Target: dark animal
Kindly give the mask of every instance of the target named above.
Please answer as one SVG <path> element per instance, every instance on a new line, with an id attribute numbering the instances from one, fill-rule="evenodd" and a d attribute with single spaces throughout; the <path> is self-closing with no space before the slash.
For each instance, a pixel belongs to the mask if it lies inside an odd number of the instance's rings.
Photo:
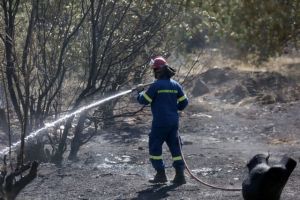
<path id="1" fill-rule="evenodd" d="M 279 200 L 283 189 L 288 179 L 292 172 L 295 168 L 297 164 L 295 160 L 285 155 L 277 165 L 270 166 L 268 162 L 269 156 L 262 154 L 257 154 L 251 159 L 247 165 L 249 172 L 248 177 L 243 181 L 242 190 L 243 198 L 246 200 Z"/>

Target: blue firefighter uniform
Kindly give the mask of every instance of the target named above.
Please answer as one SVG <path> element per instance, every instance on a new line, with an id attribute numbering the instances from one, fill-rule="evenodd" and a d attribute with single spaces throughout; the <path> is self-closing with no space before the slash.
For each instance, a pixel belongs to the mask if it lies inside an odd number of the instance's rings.
<path id="1" fill-rule="evenodd" d="M 184 170 L 184 163 L 181 156 L 178 137 L 179 117 L 178 110 L 183 110 L 188 104 L 188 100 L 180 84 L 174 80 L 167 78 L 163 78 L 155 81 L 149 88 L 146 92 L 140 92 L 137 98 L 140 104 L 146 105 L 151 103 L 151 109 L 153 117 L 151 132 L 149 135 L 149 146 L 150 160 L 154 168 L 158 171 L 164 169 L 164 165 L 162 157 L 162 146 L 165 141 L 168 146 L 173 157 L 173 167 L 177 170 Z"/>

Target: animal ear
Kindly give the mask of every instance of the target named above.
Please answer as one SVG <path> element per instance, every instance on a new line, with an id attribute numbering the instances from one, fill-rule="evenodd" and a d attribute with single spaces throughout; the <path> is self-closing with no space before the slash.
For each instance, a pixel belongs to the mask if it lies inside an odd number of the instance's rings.
<path id="1" fill-rule="evenodd" d="M 282 159 L 281 158 L 280 164 L 284 166 L 288 171 L 290 173 L 294 170 L 297 164 L 297 162 L 293 159 L 285 155 Z"/>
<path id="2" fill-rule="evenodd" d="M 260 155 L 261 154 L 256 154 L 258 155 L 253 156 L 248 162 L 246 166 L 247 166 L 248 170 L 251 171 L 259 162 L 258 163 Z"/>
<path id="3" fill-rule="evenodd" d="M 273 190 L 281 193 L 281 192 L 286 184 L 288 180 L 290 173 L 288 173 L 285 167 L 280 165 L 276 166 L 274 166 L 270 168 L 266 174 L 264 179 L 266 184 L 268 185 L 272 185 Z"/>

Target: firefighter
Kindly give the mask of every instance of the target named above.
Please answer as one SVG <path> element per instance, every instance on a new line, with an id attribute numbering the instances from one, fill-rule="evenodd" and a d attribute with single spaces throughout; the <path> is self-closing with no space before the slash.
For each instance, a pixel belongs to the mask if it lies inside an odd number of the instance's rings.
<path id="1" fill-rule="evenodd" d="M 171 153 L 173 161 L 173 167 L 175 168 L 176 172 L 173 182 L 175 184 L 186 184 L 184 173 L 185 166 L 181 154 L 178 134 L 179 118 L 178 110 L 181 111 L 188 105 L 188 99 L 184 93 L 181 85 L 171 78 L 177 72 L 172 68 L 171 68 L 162 56 L 158 56 L 150 60 L 150 65 L 153 70 L 156 81 L 153 82 L 147 91 L 143 91 L 143 88 L 138 88 L 138 95 L 137 99 L 140 104 L 146 105 L 150 104 L 153 118 L 152 123 L 151 131 L 149 135 L 149 148 L 150 160 L 154 169 L 157 170 L 153 180 L 148 181 L 152 183 L 164 183 L 168 181 L 165 171 L 165 167 L 162 156 L 162 146 L 165 141 Z"/>

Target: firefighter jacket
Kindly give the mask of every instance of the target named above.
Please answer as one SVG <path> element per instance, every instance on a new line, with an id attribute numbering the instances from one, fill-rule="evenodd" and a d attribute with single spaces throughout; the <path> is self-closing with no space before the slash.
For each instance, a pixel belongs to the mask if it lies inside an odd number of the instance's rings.
<path id="1" fill-rule="evenodd" d="M 149 88 L 146 92 L 142 92 L 138 95 L 137 99 L 140 104 L 146 105 L 150 104 L 153 117 L 152 127 L 178 126 L 179 121 L 179 117 L 178 110 L 183 110 L 188 104 L 188 100 L 182 89 L 181 85 L 173 79 L 165 78 L 167 79 L 160 79 L 155 81 Z"/>

